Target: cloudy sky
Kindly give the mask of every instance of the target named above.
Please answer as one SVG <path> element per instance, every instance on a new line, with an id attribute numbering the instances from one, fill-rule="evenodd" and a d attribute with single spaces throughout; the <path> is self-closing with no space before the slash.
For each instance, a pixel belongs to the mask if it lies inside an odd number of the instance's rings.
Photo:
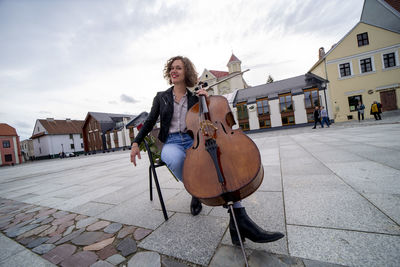
<path id="1" fill-rule="evenodd" d="M 252 69 L 243 76 L 249 85 L 255 86 L 266 82 L 269 74 L 276 80 L 288 78 L 306 73 L 317 60 L 319 47 L 325 47 L 326 51 L 337 42 L 359 21 L 364 0 L 243 0 L 164 0 L 0 0 L 0 121 L 15 127 L 22 141 L 31 136 L 36 119 L 54 118 L 59 119 L 67 118 L 84 120 L 88 111 L 135 114 L 149 110 L 155 93 L 167 89 L 168 85 L 162 76 L 162 69 L 167 59 L 175 55 L 188 56 L 195 64 L 200 75 L 204 69 L 228 71 L 226 65 L 233 52 L 242 62 L 242 69 Z"/>

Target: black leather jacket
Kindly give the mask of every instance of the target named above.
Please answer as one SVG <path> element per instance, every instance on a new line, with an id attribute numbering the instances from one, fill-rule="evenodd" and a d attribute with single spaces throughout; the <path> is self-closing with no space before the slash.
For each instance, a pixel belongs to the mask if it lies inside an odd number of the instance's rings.
<path id="1" fill-rule="evenodd" d="M 160 131 L 158 137 L 161 142 L 165 143 L 169 133 L 169 129 L 173 114 L 174 103 L 173 94 L 173 86 L 165 91 L 158 92 L 153 101 L 152 107 L 149 115 L 143 125 L 143 126 L 136 137 L 133 142 L 140 144 L 143 140 L 146 135 L 151 131 L 156 123 L 159 116 L 160 116 Z M 188 110 L 195 104 L 198 102 L 198 97 L 191 92 L 187 88 L 188 106 Z"/>

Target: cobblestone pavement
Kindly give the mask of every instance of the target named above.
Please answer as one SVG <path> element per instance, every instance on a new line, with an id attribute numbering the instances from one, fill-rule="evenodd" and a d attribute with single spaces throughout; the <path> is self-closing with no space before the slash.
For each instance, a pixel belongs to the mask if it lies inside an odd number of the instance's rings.
<path id="1" fill-rule="evenodd" d="M 191 216 L 189 208 L 190 198 L 182 184 L 175 181 L 164 167 L 157 169 L 168 214 L 170 220 L 164 220 L 156 193 L 153 201 L 149 201 L 148 178 L 148 159 L 144 156 L 135 169 L 129 162 L 129 150 L 67 159 L 46 160 L 9 167 L 0 168 L 0 266 L 228 266 L 245 266 L 240 249 L 231 245 L 228 228 L 228 216 L 224 208 L 204 206 L 200 216 Z M 355 122 L 338 123 L 327 129 L 298 128 L 249 134 L 260 150 L 265 171 L 264 181 L 258 191 L 243 201 L 249 214 L 259 225 L 268 230 L 285 232 L 285 238 L 274 243 L 258 244 L 247 240 L 245 244 L 249 266 L 400 266 L 400 115 L 397 111 L 385 114 L 382 121 L 367 120 L 361 123 Z"/>

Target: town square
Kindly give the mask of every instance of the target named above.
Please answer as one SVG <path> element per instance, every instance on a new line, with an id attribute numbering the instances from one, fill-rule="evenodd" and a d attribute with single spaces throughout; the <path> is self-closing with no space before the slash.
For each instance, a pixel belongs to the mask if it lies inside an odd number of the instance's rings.
<path id="1" fill-rule="evenodd" d="M 393 0 L 320 1 L 316 0 L 227 1 L 139 0 L 94 1 L 4 0 L 0 2 L 0 33 L 4 38 L 0 48 L 0 266 L 142 267 L 259 266 L 400 266 L 400 2 Z"/>

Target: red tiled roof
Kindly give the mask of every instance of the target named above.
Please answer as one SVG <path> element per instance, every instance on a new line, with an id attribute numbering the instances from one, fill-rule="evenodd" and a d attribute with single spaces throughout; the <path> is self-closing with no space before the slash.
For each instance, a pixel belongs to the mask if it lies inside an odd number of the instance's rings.
<path id="1" fill-rule="evenodd" d="M 400 1 L 398 0 L 385 0 L 386 4 L 387 3 L 399 12 L 400 12 Z"/>
<path id="2" fill-rule="evenodd" d="M 228 64 L 233 61 L 240 61 L 232 52 L 232 55 L 229 60 L 228 63 Z"/>
<path id="3" fill-rule="evenodd" d="M 16 132 L 15 128 L 12 127 L 5 123 L 0 123 L 0 136 L 17 136 L 17 132 Z"/>
<path id="4" fill-rule="evenodd" d="M 48 134 L 77 134 L 82 133 L 82 129 L 84 122 L 83 120 L 43 120 L 45 119 L 39 121 L 46 130 L 47 130 Z"/>
<path id="5" fill-rule="evenodd" d="M 210 70 L 210 74 L 211 73 L 217 78 L 219 78 L 224 77 L 229 75 L 229 72 L 224 71 Z"/>

